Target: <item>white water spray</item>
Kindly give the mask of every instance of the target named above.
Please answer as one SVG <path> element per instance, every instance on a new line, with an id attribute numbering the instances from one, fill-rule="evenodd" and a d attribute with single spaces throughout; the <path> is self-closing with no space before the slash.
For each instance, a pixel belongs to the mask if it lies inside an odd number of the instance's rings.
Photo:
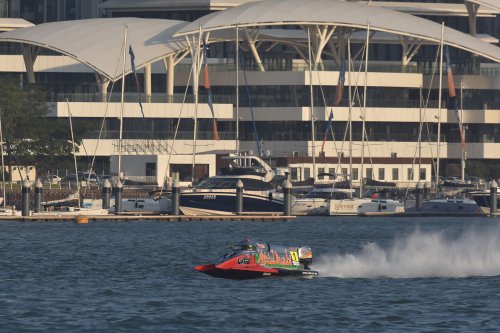
<path id="1" fill-rule="evenodd" d="M 425 232 L 417 231 L 408 236 L 396 239 L 390 247 L 385 249 L 374 243 L 368 243 L 357 253 L 352 253 L 328 255 L 319 257 L 313 269 L 317 270 L 322 277 L 354 278 L 375 278 L 379 277 L 394 278 L 426 278 L 435 277 L 460 278 L 474 276 L 495 276 L 500 275 L 500 227 L 480 231 L 468 230 L 453 238 L 448 237 L 444 232 Z"/>

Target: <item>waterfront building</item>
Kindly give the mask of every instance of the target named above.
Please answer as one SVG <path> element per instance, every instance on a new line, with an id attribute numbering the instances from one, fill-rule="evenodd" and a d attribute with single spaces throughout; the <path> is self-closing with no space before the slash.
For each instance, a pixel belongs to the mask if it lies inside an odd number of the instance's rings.
<path id="1" fill-rule="evenodd" d="M 364 106 L 364 50 L 366 23 L 353 32 L 340 23 L 337 28 L 316 25 L 308 36 L 312 40 L 313 72 L 309 73 L 307 29 L 302 26 L 271 22 L 239 30 L 239 89 L 236 93 L 236 48 L 234 28 L 212 32 L 208 54 L 211 89 L 220 140 L 214 140 L 211 113 L 207 103 L 207 92 L 199 81 L 199 110 L 195 112 L 190 75 L 192 69 L 189 47 L 184 44 L 172 53 L 158 51 L 158 60 L 140 64 L 139 80 L 144 113 L 144 118 L 138 107 L 135 80 L 131 74 L 126 78 L 125 113 L 122 152 L 129 159 L 123 170 L 126 175 L 156 177 L 161 185 L 164 176 L 179 171 L 183 178 L 192 176 L 193 122 L 197 118 L 196 178 L 214 175 L 221 164 L 219 156 L 237 150 L 263 154 L 276 166 L 287 167 L 293 179 L 300 180 L 325 172 L 347 174 L 350 161 L 347 126 L 349 116 L 348 87 L 351 83 L 346 76 L 344 93 L 338 105 L 334 105 L 341 67 L 341 51 L 346 54 L 346 35 L 350 34 L 353 59 L 351 74 L 353 101 L 352 110 L 352 179 L 356 183 L 362 178 L 396 182 L 401 186 L 413 185 L 418 181 L 430 181 L 434 174 L 439 140 L 441 175 L 460 176 L 460 161 L 463 153 L 455 110 L 449 106 L 446 73 L 443 79 L 441 115 L 438 120 L 438 48 L 436 42 L 374 29 L 369 36 L 369 61 L 366 79 L 366 110 Z M 118 144 L 120 101 L 120 72 L 107 77 L 96 69 L 95 64 L 77 53 L 85 51 L 85 45 L 73 46 L 69 37 L 61 47 L 60 41 L 37 50 L 32 73 L 26 72 L 25 59 L 15 51 L 21 39 L 10 41 L 3 49 L 0 73 L 14 75 L 23 74 L 23 79 L 43 86 L 49 92 L 52 117 L 67 117 L 66 97 L 77 126 L 85 124 L 96 130 L 89 132 L 79 153 L 82 157 L 97 154 L 97 171 L 114 173 Z M 496 61 L 456 48 L 450 48 L 450 58 L 465 131 L 467 160 L 495 165 L 500 161 L 500 67 Z M 446 26 L 474 35 L 476 39 L 497 46 L 500 35 L 499 9 L 493 0 L 462 3 L 371 2 L 370 6 L 398 11 L 427 19 L 429 24 L 444 21 Z M 191 21 L 226 10 L 228 26 L 232 25 L 230 8 L 252 7 L 245 1 L 152 1 L 109 0 L 93 6 L 102 16 L 128 21 L 131 38 L 135 38 L 133 28 L 151 24 L 130 17 Z M 81 22 L 68 24 L 65 29 L 84 29 L 91 36 L 87 43 L 114 38 L 114 70 L 119 64 L 123 22 L 110 25 Z M 32 45 L 40 45 L 43 35 L 30 35 Z M 105 112 L 104 131 L 97 147 L 100 125 Z M 362 144 L 363 117 L 366 125 L 366 143 Z M 103 48 L 92 49 L 93 45 L 86 45 L 93 52 L 103 52 Z M 334 124 L 327 130 L 331 112 Z M 178 23 L 177 31 L 189 23 Z M 310 3 L 325 4 L 329 2 L 316 0 Z M 441 137 L 437 139 L 439 121 Z"/>

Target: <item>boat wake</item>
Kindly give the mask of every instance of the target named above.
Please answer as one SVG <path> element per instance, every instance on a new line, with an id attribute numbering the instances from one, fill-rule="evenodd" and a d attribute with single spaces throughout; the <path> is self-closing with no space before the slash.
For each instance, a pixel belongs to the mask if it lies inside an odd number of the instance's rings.
<path id="1" fill-rule="evenodd" d="M 319 257 L 314 266 L 322 277 L 355 278 L 429 278 L 433 277 L 450 278 L 459 278 L 475 276 L 495 276 L 500 275 L 500 227 L 481 231 L 468 230 L 452 237 L 444 232 L 427 232 L 417 231 L 407 236 L 395 239 L 389 247 L 384 248 L 375 243 L 367 243 L 356 253 L 335 254 Z"/>

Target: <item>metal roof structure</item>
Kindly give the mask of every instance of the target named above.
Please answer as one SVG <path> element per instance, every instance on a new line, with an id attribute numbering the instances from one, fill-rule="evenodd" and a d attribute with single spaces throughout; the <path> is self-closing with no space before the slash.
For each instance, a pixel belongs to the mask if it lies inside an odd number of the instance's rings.
<path id="1" fill-rule="evenodd" d="M 497 10 L 499 13 L 500 11 L 500 1 L 498 0 L 464 0 L 467 2 L 474 3 L 479 5 L 483 5 L 490 8 Z"/>
<path id="2" fill-rule="evenodd" d="M 0 32 L 4 31 L 8 31 L 16 29 L 34 26 L 34 24 L 30 22 L 20 18 L 0 18 Z"/>
<path id="3" fill-rule="evenodd" d="M 258 1 L 244 4 L 221 12 L 217 12 L 203 17 L 182 27 L 175 36 L 198 34 L 200 26 L 204 33 L 208 32 L 234 28 L 294 25 L 333 26 L 366 29 L 369 24 L 371 30 L 391 33 L 436 43 L 440 43 L 441 37 L 442 25 L 419 17 L 380 7 L 353 2 L 325 0 L 275 0 L 271 1 Z M 500 48 L 484 42 L 477 38 L 444 26 L 444 44 L 471 52 L 500 63 Z"/>
<path id="4" fill-rule="evenodd" d="M 170 55 L 185 51 L 188 47 L 184 39 L 171 37 L 178 29 L 184 26 L 188 22 L 159 19 L 118 18 L 111 18 L 107 19 L 96 19 L 53 22 L 11 31 L 0 34 L 0 42 L 9 42 L 46 48 L 68 56 L 90 67 L 95 71 L 112 81 L 116 81 L 121 78 L 123 62 L 122 57 L 124 40 L 125 26 L 128 27 L 127 39 L 133 50 L 135 57 L 135 65 L 137 69 Z M 125 65 L 125 73 L 131 73 L 131 64 L 129 60 Z"/>

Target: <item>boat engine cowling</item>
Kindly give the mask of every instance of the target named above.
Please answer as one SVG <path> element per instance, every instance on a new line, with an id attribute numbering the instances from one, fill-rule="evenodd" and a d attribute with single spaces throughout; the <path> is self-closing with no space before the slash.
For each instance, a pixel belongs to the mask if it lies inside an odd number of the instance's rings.
<path id="1" fill-rule="evenodd" d="M 303 264 L 305 268 L 308 268 L 309 265 L 312 264 L 312 258 L 313 256 L 311 248 L 306 246 L 303 246 L 298 249 L 299 262 Z"/>

